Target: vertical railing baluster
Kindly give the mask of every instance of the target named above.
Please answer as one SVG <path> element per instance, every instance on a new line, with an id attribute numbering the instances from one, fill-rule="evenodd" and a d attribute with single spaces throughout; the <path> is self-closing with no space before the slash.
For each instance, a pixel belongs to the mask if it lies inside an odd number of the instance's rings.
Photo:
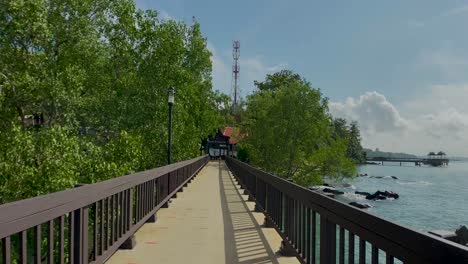
<path id="1" fill-rule="evenodd" d="M 68 259 L 69 263 L 73 264 L 75 259 L 74 252 L 75 244 L 74 246 L 75 240 L 75 233 L 74 229 L 75 225 L 75 214 L 74 212 L 70 212 L 69 215 L 69 223 L 68 227 L 69 235 L 68 233 L 69 239 L 69 245 L 68 252 L 69 256 Z"/>
<path id="2" fill-rule="evenodd" d="M 20 233 L 20 263 L 25 264 L 27 263 L 27 231 L 25 230 Z"/>
<path id="3" fill-rule="evenodd" d="M 47 254 L 48 262 L 49 264 L 53 264 L 54 262 L 54 220 L 50 220 L 49 222 L 48 220 L 48 236 L 47 240 L 48 246 L 48 250 Z"/>
<path id="4" fill-rule="evenodd" d="M 59 260 L 59 263 L 62 264 L 65 262 L 65 231 L 64 233 L 65 227 L 65 217 L 63 214 L 59 219 L 59 252 L 58 256 Z"/>
<path id="5" fill-rule="evenodd" d="M 136 185 L 134 188 L 134 192 L 133 199 L 134 197 L 133 208 L 133 212 L 134 224 L 138 223 L 139 209 L 138 200 L 139 202 L 139 185 Z"/>
<path id="6" fill-rule="evenodd" d="M 118 234 L 119 210 L 119 199 L 118 197 L 119 193 L 117 193 L 113 195 L 114 204 L 113 211 L 114 215 L 113 234 L 113 238 L 114 238 L 112 242 L 114 243 L 115 242 L 118 240 Z"/>
<path id="7" fill-rule="evenodd" d="M 35 258 L 35 264 L 40 264 L 42 263 L 41 256 L 42 258 L 41 247 L 41 242 L 42 244 L 41 235 L 41 226 L 40 224 L 36 226 L 35 227 L 35 256 L 34 254 Z"/>
<path id="8" fill-rule="evenodd" d="M 140 219 L 144 217 L 146 214 L 146 183 L 142 183 L 141 186 L 142 190 L 141 191 L 141 214 Z"/>
<path id="9" fill-rule="evenodd" d="M 113 245 L 114 241 L 114 220 L 114 212 L 115 214 L 114 205 L 115 202 L 114 195 L 110 195 L 112 196 L 109 196 L 110 201 L 110 205 L 108 209 L 109 211 L 110 216 L 109 227 L 110 236 L 109 237 L 109 247 Z"/>
<path id="10" fill-rule="evenodd" d="M 127 191 L 129 192 L 127 204 L 128 204 L 127 213 L 127 230 L 130 230 L 134 223 L 133 220 L 133 211 L 134 201 L 133 188 L 131 188 Z"/>
<path id="11" fill-rule="evenodd" d="M 359 240 L 359 264 L 365 264 L 366 262 L 366 241 L 361 238 Z"/>
<path id="12" fill-rule="evenodd" d="M 77 264 L 81 264 L 83 260 L 84 251 L 83 250 L 83 244 L 84 228 L 83 230 L 84 224 L 84 209 L 80 208 L 71 213 L 74 214 L 74 222 L 73 220 L 74 225 L 72 226 L 73 238 L 73 248 L 70 250 L 73 251 L 73 262 Z M 86 221 L 87 223 L 87 218 Z"/>
<path id="13" fill-rule="evenodd" d="M 350 264 L 354 264 L 355 256 L 355 237 L 353 233 L 349 231 L 348 232 L 348 263 Z"/>
<path id="14" fill-rule="evenodd" d="M 386 264 L 394 264 L 394 257 L 387 252 L 386 253 Z"/>
<path id="15" fill-rule="evenodd" d="M 93 228 L 94 226 L 93 235 L 93 248 L 94 246 L 93 255 L 93 260 L 96 260 L 98 255 L 98 226 L 98 220 L 99 210 L 98 206 L 99 202 L 95 202 L 93 206 L 94 216 L 94 223 Z"/>
<path id="16" fill-rule="evenodd" d="M 334 264 L 336 261 L 336 225 L 329 220 L 325 215 L 321 214 L 320 217 L 320 263 L 327 263 Z"/>
<path id="17" fill-rule="evenodd" d="M 105 234 L 104 230 L 105 222 L 105 199 L 101 199 L 103 200 L 100 200 L 100 238 L 100 246 L 99 255 L 101 255 L 104 253 L 105 243 Z"/>
<path id="18" fill-rule="evenodd" d="M 119 220 L 118 231 L 119 235 L 118 236 L 119 238 L 122 237 L 123 233 L 124 217 L 124 191 L 120 192 L 119 193 Z"/>
<path id="19" fill-rule="evenodd" d="M 311 219 L 311 209 L 307 207 L 306 208 L 306 216 L 305 220 L 306 224 L 305 247 L 305 257 L 306 263 L 311 263 L 311 224 L 312 226 Z"/>
<path id="20" fill-rule="evenodd" d="M 88 250 L 89 240 L 89 207 L 85 207 L 81 210 L 82 214 L 82 221 L 81 226 L 82 240 L 80 245 L 82 254 L 81 259 L 81 263 L 86 264 L 89 262 L 89 254 Z"/>
<path id="21" fill-rule="evenodd" d="M 340 264 L 344 264 L 345 262 L 345 231 L 344 227 L 340 226 L 339 233 L 339 262 Z"/>
<path id="22" fill-rule="evenodd" d="M 111 228 L 111 224 L 110 226 L 111 220 L 111 196 L 110 196 L 106 198 L 106 223 L 105 238 L 106 243 L 105 250 L 108 250 L 110 246 L 110 237 L 111 231 L 110 233 Z"/>
<path id="23" fill-rule="evenodd" d="M 372 246 L 371 263 L 374 264 L 378 264 L 379 260 L 378 259 L 379 254 L 379 250 L 376 246 L 372 245 Z"/>
<path id="24" fill-rule="evenodd" d="M 315 263 L 316 261 L 316 245 L 317 229 L 316 231 L 317 219 L 316 220 L 317 213 L 314 211 L 312 211 L 312 232 L 311 236 L 312 242 L 312 252 L 311 256 L 312 260 L 311 263 Z"/>
<path id="25" fill-rule="evenodd" d="M 296 209 L 296 205 L 297 201 L 296 200 L 291 198 L 292 202 L 292 215 L 291 213 L 292 218 L 291 220 L 292 226 L 292 243 L 295 248 L 297 246 L 296 235 L 297 234 L 296 229 L 296 214 L 297 210 Z"/>
<path id="26" fill-rule="evenodd" d="M 302 220 L 301 222 L 302 216 L 302 212 L 301 207 L 302 209 L 302 205 L 298 200 L 297 207 L 297 243 L 297 247 L 296 247 L 299 254 L 302 254 Z"/>
<path id="27" fill-rule="evenodd" d="M 8 237 L 2 238 L 2 263 L 9 264 L 11 263 L 11 241 L 10 236 L 6 236 Z"/>

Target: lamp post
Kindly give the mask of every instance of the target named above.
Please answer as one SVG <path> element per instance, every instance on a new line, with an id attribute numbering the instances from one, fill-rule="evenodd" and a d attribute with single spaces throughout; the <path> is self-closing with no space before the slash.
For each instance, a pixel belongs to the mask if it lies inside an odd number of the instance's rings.
<path id="1" fill-rule="evenodd" d="M 172 116 L 174 101 L 175 91 L 173 87 L 170 87 L 168 90 L 168 101 L 169 111 L 168 130 L 168 164 L 171 164 L 171 160 L 172 152 L 171 147 L 172 149 Z"/>

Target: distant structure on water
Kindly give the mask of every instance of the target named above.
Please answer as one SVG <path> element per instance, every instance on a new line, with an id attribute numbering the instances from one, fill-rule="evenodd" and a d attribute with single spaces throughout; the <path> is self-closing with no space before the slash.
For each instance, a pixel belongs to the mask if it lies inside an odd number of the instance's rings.
<path id="1" fill-rule="evenodd" d="M 449 159 L 444 151 L 439 151 L 438 153 L 432 152 L 428 153 L 427 157 L 418 157 L 414 158 L 408 157 L 372 157 L 366 159 L 367 163 L 376 164 L 375 162 L 381 162 L 381 165 L 384 165 L 385 162 L 399 162 L 401 167 L 403 163 L 413 163 L 417 166 L 426 165 L 434 166 L 435 167 L 448 166 L 449 162 Z"/>

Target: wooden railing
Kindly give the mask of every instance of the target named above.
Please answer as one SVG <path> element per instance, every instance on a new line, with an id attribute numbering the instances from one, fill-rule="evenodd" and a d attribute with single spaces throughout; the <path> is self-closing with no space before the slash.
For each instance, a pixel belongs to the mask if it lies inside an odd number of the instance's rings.
<path id="1" fill-rule="evenodd" d="M 268 220 L 279 233 L 302 263 L 393 263 L 397 262 L 410 263 L 468 263 L 468 248 L 452 242 L 402 226 L 320 194 L 273 175 L 269 174 L 230 157 L 226 158 L 228 166 L 241 186 L 246 190 L 252 200 L 256 201 L 256 207 L 264 212 Z"/>
<path id="2" fill-rule="evenodd" d="M 155 169 L 124 176 L 105 181 L 51 194 L 7 204 L 0 205 L 0 263 L 73 263 L 77 264 L 86 263 L 103 263 L 123 244 L 128 242 L 131 237 L 145 222 L 153 220 L 158 209 L 167 205 L 170 198 L 175 196 L 198 172 L 208 161 L 208 156 L 196 158 Z"/>

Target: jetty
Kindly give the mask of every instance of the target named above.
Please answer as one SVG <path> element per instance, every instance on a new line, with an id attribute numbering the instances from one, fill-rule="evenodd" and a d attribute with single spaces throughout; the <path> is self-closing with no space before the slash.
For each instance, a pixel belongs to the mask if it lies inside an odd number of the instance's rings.
<path id="1" fill-rule="evenodd" d="M 380 162 L 381 165 L 384 165 L 384 163 L 393 162 L 400 163 L 400 167 L 404 163 L 413 163 L 417 166 L 426 165 L 428 165 L 436 167 L 444 166 L 448 166 L 450 160 L 447 158 L 396 158 L 378 157 L 374 157 L 372 158 L 367 158 L 366 161 L 369 162 Z"/>
<path id="2" fill-rule="evenodd" d="M 423 233 L 381 218 L 365 211 L 320 194 L 228 156 L 221 160 L 210 161 L 208 155 L 165 166 L 67 190 L 11 203 L 0 205 L 0 263 L 73 263 L 77 264 L 126 263 L 355 263 L 468 263 L 468 247 L 456 243 L 428 233 Z"/>

